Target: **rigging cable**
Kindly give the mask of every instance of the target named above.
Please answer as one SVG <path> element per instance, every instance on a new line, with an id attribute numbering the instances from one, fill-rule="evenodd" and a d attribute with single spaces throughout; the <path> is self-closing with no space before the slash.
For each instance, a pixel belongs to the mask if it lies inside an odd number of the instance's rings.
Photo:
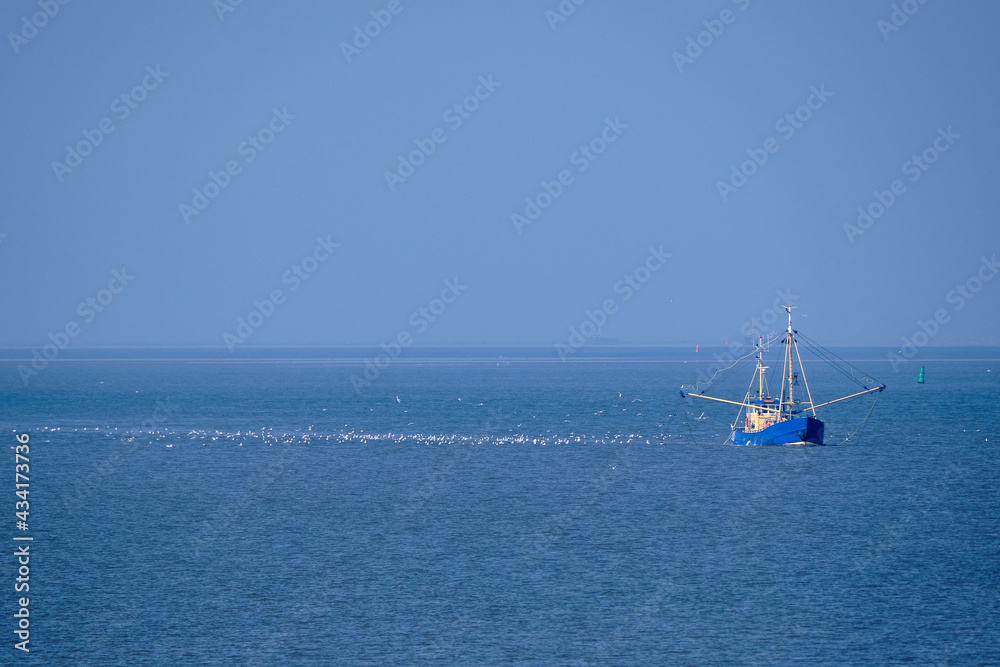
<path id="1" fill-rule="evenodd" d="M 867 421 L 875 407 L 882 392 L 875 393 L 875 398 L 868 412 L 864 418 L 855 430 L 842 441 L 837 443 L 836 447 L 845 443 L 859 431 L 864 425 Z"/>
<path id="2" fill-rule="evenodd" d="M 811 351 L 823 360 L 828 362 L 842 374 L 867 390 L 869 387 L 852 375 L 847 374 L 845 370 L 830 360 L 835 359 L 848 367 L 853 371 L 855 371 L 871 384 L 882 384 L 878 380 L 856 367 L 810 338 L 796 331 L 796 334 L 807 346 Z"/>
<path id="3" fill-rule="evenodd" d="M 688 386 L 693 387 L 695 392 L 700 393 L 700 389 L 702 386 L 709 387 L 717 375 L 731 369 L 739 363 L 754 354 L 762 352 L 762 349 L 760 345 L 755 345 L 750 352 L 738 358 L 729 366 L 718 370 L 704 383 L 698 382 Z M 767 341 L 768 347 L 772 343 L 778 340 L 781 336 L 777 336 Z"/>

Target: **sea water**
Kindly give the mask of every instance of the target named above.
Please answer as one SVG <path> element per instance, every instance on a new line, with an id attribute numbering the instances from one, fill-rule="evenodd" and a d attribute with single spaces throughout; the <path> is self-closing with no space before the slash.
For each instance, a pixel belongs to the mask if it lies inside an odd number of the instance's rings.
<path id="1" fill-rule="evenodd" d="M 3 364 L 1 423 L 8 439 L 3 624 L 5 664 L 89 665 L 450 664 L 997 664 L 1000 660 L 1000 499 L 998 483 L 1000 357 L 995 348 L 924 349 L 912 363 L 891 365 L 884 350 L 839 350 L 887 386 L 864 425 L 872 395 L 827 415 L 827 447 L 738 447 L 725 444 L 735 409 L 678 394 L 708 367 L 712 352 L 594 348 L 565 364 L 546 350 L 409 350 L 356 392 L 350 377 L 363 377 L 365 353 L 339 351 L 248 354 L 233 360 L 192 352 L 103 352 L 58 360 L 22 383 L 13 355 Z M 26 533 L 15 529 L 14 434 L 30 434 L 30 522 Z M 30 535 L 30 593 L 14 593 L 16 535 Z M 17 598 L 30 595 L 30 654 L 14 649 Z M 833 398 L 839 376 L 806 365 L 815 402 Z M 915 382 L 923 364 L 927 383 Z"/>

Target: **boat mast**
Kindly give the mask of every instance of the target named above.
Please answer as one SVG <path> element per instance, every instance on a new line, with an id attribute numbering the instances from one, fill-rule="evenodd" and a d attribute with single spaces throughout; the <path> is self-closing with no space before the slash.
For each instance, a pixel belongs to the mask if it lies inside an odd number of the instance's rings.
<path id="1" fill-rule="evenodd" d="M 758 367 L 759 384 L 758 393 L 758 398 L 763 400 L 764 396 L 764 371 L 765 367 L 763 366 L 760 354 L 759 353 L 757 357 Z"/>
<path id="2" fill-rule="evenodd" d="M 811 410 L 814 418 L 816 416 L 815 405 L 811 395 L 811 391 L 808 382 L 805 371 L 798 348 L 796 341 L 794 345 L 796 358 L 797 358 L 804 386 L 805 386 L 810 410 Z"/>
<path id="3" fill-rule="evenodd" d="M 788 314 L 788 326 L 786 334 L 786 360 L 785 360 L 787 375 L 786 379 L 788 383 L 788 413 L 790 419 L 794 406 L 793 371 L 792 353 L 793 337 L 793 333 L 791 319 L 791 310 L 794 306 L 788 305 L 784 308 Z"/>

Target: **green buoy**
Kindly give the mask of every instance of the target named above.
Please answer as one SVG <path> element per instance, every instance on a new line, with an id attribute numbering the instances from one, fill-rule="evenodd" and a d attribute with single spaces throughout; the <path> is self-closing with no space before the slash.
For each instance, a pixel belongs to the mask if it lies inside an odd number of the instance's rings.
<path id="1" fill-rule="evenodd" d="M 923 365 L 920 369 L 919 373 L 918 382 L 919 383 L 923 384 L 924 382 L 924 369 Z"/>

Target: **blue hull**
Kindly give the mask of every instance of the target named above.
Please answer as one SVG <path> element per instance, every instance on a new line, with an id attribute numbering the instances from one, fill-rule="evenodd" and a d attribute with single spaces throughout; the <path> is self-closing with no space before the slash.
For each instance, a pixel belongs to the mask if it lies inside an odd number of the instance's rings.
<path id="1" fill-rule="evenodd" d="M 740 429 L 733 429 L 730 439 L 732 443 L 739 445 L 823 445 L 824 425 L 822 421 L 812 417 L 799 417 L 777 423 L 759 432 L 747 432 Z"/>

